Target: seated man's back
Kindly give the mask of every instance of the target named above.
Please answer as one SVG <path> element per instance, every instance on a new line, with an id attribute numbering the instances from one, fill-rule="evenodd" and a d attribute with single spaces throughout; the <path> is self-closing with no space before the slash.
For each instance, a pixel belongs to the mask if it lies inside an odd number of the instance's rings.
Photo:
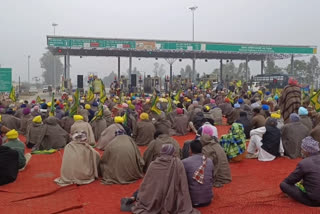
<path id="1" fill-rule="evenodd" d="M 213 164 L 212 160 L 205 157 L 202 153 L 202 145 L 199 140 L 195 140 L 190 143 L 190 148 L 192 155 L 182 161 L 184 165 L 188 181 L 190 194 L 193 206 L 205 206 L 210 204 L 213 197 L 213 193 L 212 189 L 213 183 Z"/>

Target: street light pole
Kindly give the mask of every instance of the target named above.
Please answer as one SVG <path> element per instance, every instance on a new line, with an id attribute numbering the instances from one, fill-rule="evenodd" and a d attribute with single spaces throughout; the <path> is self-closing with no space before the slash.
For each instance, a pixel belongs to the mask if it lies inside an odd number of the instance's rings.
<path id="1" fill-rule="evenodd" d="M 198 7 L 197 6 L 194 6 L 189 8 L 192 12 L 192 41 L 194 42 L 195 37 L 195 33 L 194 18 L 195 18 L 194 15 L 195 11 Z M 190 77 L 191 80 L 192 78 L 192 83 L 194 81 L 195 69 L 195 55 L 193 58 L 193 70 L 192 74 L 193 73 L 192 77 L 191 76 L 190 74 L 191 79 Z"/>
<path id="2" fill-rule="evenodd" d="M 54 57 L 53 60 L 53 87 L 55 90 L 56 82 L 56 69 L 55 56 L 52 57 Z M 55 23 L 52 23 L 53 31 L 55 37 L 55 27 L 59 25 Z"/>
<path id="3" fill-rule="evenodd" d="M 30 60 L 31 56 L 29 54 L 28 56 L 28 82 L 30 85 Z"/>

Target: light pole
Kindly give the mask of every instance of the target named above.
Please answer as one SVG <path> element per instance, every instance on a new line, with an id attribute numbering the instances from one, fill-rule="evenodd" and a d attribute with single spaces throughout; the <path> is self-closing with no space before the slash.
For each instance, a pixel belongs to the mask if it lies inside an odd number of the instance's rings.
<path id="1" fill-rule="evenodd" d="M 192 6 L 194 7 L 189 7 L 189 8 L 192 12 L 192 41 L 194 41 L 194 28 L 195 30 L 194 25 L 194 14 L 195 10 L 199 7 L 195 6 Z"/>
<path id="2" fill-rule="evenodd" d="M 30 85 L 30 60 L 31 56 L 29 54 L 28 56 L 28 82 Z"/>
<path id="3" fill-rule="evenodd" d="M 199 7 L 195 6 L 192 6 L 194 7 L 189 7 L 189 8 L 192 12 L 192 41 L 194 41 L 194 36 L 195 38 L 194 33 L 195 35 L 194 20 L 194 16 L 195 10 Z M 192 78 L 192 82 L 194 81 L 195 67 L 195 55 L 193 58 L 193 70 L 192 75 L 193 73 Z M 191 73 L 189 78 L 191 79 Z"/>
<path id="4" fill-rule="evenodd" d="M 55 90 L 56 82 L 56 66 L 55 59 L 55 55 L 53 55 L 53 87 Z M 59 25 L 55 23 L 52 23 L 53 31 L 55 37 L 55 27 L 56 27 Z"/>

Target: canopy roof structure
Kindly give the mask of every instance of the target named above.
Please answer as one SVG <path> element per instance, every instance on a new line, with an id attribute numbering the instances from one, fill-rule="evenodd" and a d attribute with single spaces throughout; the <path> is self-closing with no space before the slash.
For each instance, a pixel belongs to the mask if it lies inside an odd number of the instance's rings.
<path id="1" fill-rule="evenodd" d="M 176 41 L 160 40 L 138 39 L 130 39 L 83 37 L 55 36 L 47 36 L 47 41 L 48 49 L 55 55 L 86 56 L 104 56 L 127 57 L 150 58 L 175 58 L 206 59 L 220 59 L 241 60 L 266 60 L 267 58 L 276 59 L 285 59 L 289 58 L 293 55 L 298 56 L 308 55 L 317 53 L 317 46 L 311 46 L 272 45 L 260 44 L 222 43 L 192 41 Z"/>

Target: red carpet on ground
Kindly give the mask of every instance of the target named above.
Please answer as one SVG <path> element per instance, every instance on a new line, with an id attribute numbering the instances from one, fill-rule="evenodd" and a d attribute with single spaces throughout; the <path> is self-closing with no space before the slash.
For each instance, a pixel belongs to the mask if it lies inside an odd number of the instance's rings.
<path id="1" fill-rule="evenodd" d="M 138 189 L 142 180 L 129 185 L 104 185 L 98 180 L 88 185 L 79 186 L 75 185 L 64 187 L 57 186 L 53 181 L 56 177 L 59 177 L 63 151 L 50 155 L 33 155 L 31 160 L 25 171 L 19 173 L 17 180 L 13 183 L 4 186 L 0 186 L 0 213 L 9 214 L 27 214 L 80 213 L 91 214 L 120 213 L 120 200 L 122 197 L 131 196 L 134 191 Z M 284 158 L 279 158 L 271 162 L 260 162 L 257 160 L 247 159 L 239 163 L 230 163 L 232 173 L 233 181 L 222 188 L 214 188 L 214 199 L 211 205 L 207 207 L 198 209 L 204 214 L 215 213 L 255 213 L 260 214 L 279 213 L 283 214 L 320 213 L 320 208 L 310 208 L 296 202 L 282 194 L 279 188 L 280 183 L 296 166 L 299 160 L 291 160 Z M 189 135 L 180 137 L 174 137 L 182 146 L 184 141 L 189 140 L 194 138 L 194 133 Z M 217 126 L 219 135 L 225 134 L 229 131 L 229 126 Z M 143 153 L 147 147 L 141 147 L 140 150 Z M 20 140 L 25 141 L 22 135 Z"/>

